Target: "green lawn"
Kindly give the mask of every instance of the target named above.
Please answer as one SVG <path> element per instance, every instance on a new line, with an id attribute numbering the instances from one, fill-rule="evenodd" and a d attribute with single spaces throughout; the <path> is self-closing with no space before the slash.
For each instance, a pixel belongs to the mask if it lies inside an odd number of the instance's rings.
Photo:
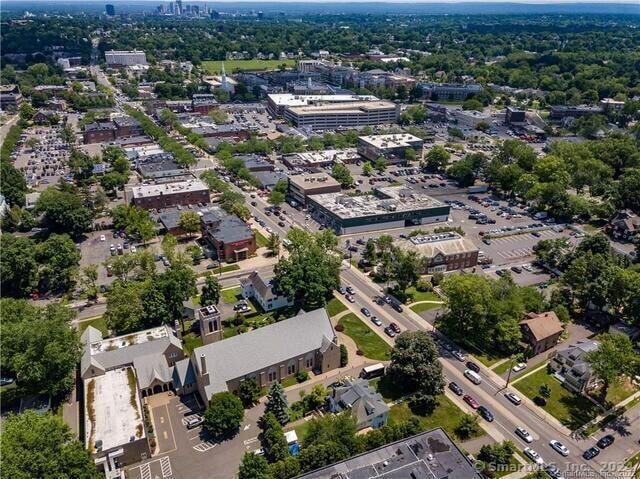
<path id="1" fill-rule="evenodd" d="M 493 370 L 496 374 L 501 375 L 507 372 L 514 363 L 515 366 L 515 362 L 510 361 L 512 360 L 508 360 L 503 363 L 493 369 Z"/>
<path id="2" fill-rule="evenodd" d="M 543 409 L 554 416 L 564 425 L 574 430 L 595 417 L 601 411 L 593 403 L 583 396 L 573 393 L 564 388 L 556 378 L 548 374 L 546 368 L 542 369 L 513 384 L 514 387 L 531 399 L 538 396 L 538 392 L 541 385 L 547 383 L 551 389 L 551 395 Z"/>
<path id="3" fill-rule="evenodd" d="M 443 302 L 442 298 L 433 292 L 430 291 L 426 292 L 417 291 L 414 287 L 410 287 L 412 288 L 407 289 L 406 293 L 409 298 L 411 302 L 426 301 L 436 301 Z"/>
<path id="4" fill-rule="evenodd" d="M 78 322 L 78 334 L 81 336 L 87 327 L 91 326 L 97 329 L 102 333 L 103 337 L 108 337 L 108 329 L 106 324 L 106 320 L 101 316 L 98 317 Z"/>
<path id="5" fill-rule="evenodd" d="M 256 229 L 253 230 L 253 231 L 255 235 L 257 247 L 266 247 L 268 243 L 268 242 L 267 238 L 263 235 Z"/>
<path id="6" fill-rule="evenodd" d="M 631 468 L 635 466 L 639 463 L 640 463 L 640 451 L 633 456 L 631 457 L 626 461 L 625 466 Z"/>
<path id="7" fill-rule="evenodd" d="M 224 65 L 226 73 L 229 74 L 238 71 L 269 70 L 277 70 L 283 64 L 289 67 L 295 67 L 296 61 L 292 59 L 278 60 L 259 60 L 225 60 Z M 201 65 L 202 67 L 207 73 L 212 74 L 220 73 L 222 68 L 222 61 L 203 61 Z"/>
<path id="8" fill-rule="evenodd" d="M 438 397 L 439 404 L 431 415 L 427 416 L 418 416 L 424 429 L 429 430 L 437 427 L 441 427 L 450 435 L 457 438 L 455 430 L 463 413 L 456 405 L 443 394 Z M 405 421 L 415 415 L 410 409 L 407 403 L 403 401 L 390 407 L 388 424 L 397 424 Z M 480 428 L 480 433 L 474 437 L 479 437 L 485 434 L 484 430 Z"/>
<path id="9" fill-rule="evenodd" d="M 201 336 L 193 333 L 188 334 L 183 336 L 184 343 L 183 348 L 185 357 L 190 356 L 194 349 L 203 345 Z"/>
<path id="10" fill-rule="evenodd" d="M 241 296 L 242 288 L 238 286 L 238 287 L 231 288 L 225 289 L 221 291 L 221 298 L 223 302 L 229 304 L 233 304 L 240 300 Z"/>
<path id="11" fill-rule="evenodd" d="M 388 360 L 390 356 L 390 346 L 379 336 L 352 312 L 340 319 L 339 324 L 344 327 L 344 333 L 354 340 L 359 350 L 362 351 L 365 357 L 376 360 Z"/>
<path id="12" fill-rule="evenodd" d="M 421 303 L 413 305 L 409 308 L 415 313 L 419 314 L 425 311 L 441 307 L 441 305 L 440 304 L 432 303 Z"/>
<path id="13" fill-rule="evenodd" d="M 210 270 L 208 270 L 198 274 L 199 278 L 207 275 L 211 273 L 215 275 L 233 271 L 239 270 L 240 266 L 237 264 L 231 264 Z"/>
<path id="14" fill-rule="evenodd" d="M 606 407 L 612 407 L 619 403 L 633 394 L 637 392 L 637 388 L 625 381 L 620 381 L 620 384 L 612 384 L 609 386 L 605 400 L 607 403 Z"/>
<path id="15" fill-rule="evenodd" d="M 306 435 L 308 431 L 310 421 L 304 421 L 294 427 L 288 426 L 285 429 L 285 431 L 295 430 L 299 443 L 301 443 L 303 439 Z"/>
<path id="16" fill-rule="evenodd" d="M 328 302 L 326 307 L 329 317 L 332 317 L 348 309 L 340 300 L 334 297 Z"/>

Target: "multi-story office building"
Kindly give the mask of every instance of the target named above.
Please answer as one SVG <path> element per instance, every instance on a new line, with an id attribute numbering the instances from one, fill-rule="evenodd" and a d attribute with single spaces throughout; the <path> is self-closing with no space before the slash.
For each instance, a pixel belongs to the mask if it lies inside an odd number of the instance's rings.
<path id="1" fill-rule="evenodd" d="M 431 83 L 421 83 L 420 85 L 423 91 L 423 96 L 434 101 L 464 101 L 474 94 L 478 93 L 482 90 L 482 86 L 478 84 L 471 84 Z"/>
<path id="2" fill-rule="evenodd" d="M 135 205 L 148 210 L 166 208 L 179 205 L 183 206 L 191 204 L 206 203 L 210 201 L 209 189 L 200 179 L 192 179 L 191 180 L 171 183 L 134 186 L 126 196 L 130 196 L 131 202 Z"/>
<path id="3" fill-rule="evenodd" d="M 414 151 L 419 160 L 422 156 L 424 140 L 413 135 L 405 133 L 399 134 L 377 135 L 363 136 L 358 138 L 358 153 L 367 159 L 373 161 L 377 160 L 380 156 L 384 156 L 392 163 L 399 163 L 406 162 L 406 154 L 408 149 Z"/>
<path id="4" fill-rule="evenodd" d="M 290 176 L 288 194 L 289 198 L 295 201 L 300 205 L 306 206 L 310 195 L 337 193 L 341 192 L 341 187 L 340 183 L 326 173 L 318 173 L 316 174 Z"/>
<path id="5" fill-rule="evenodd" d="M 400 243 L 400 247 L 417 252 L 424 260 L 422 274 L 432 274 L 438 272 L 454 271 L 456 270 L 474 267 L 477 265 L 479 250 L 471 240 L 465 238 L 454 232 L 447 232 L 437 234 L 417 236 L 411 238 Z"/>
<path id="6" fill-rule="evenodd" d="M 418 191 L 408 189 L 402 186 L 395 187 L 385 187 L 374 189 L 374 195 L 351 196 L 339 193 L 312 195 L 307 198 L 309 211 L 313 218 L 325 226 L 332 229 L 338 234 L 349 234 L 403 227 L 439 222 L 444 222 L 448 220 L 450 210 L 449 206 L 429 196 Z"/>
<path id="7" fill-rule="evenodd" d="M 284 112 L 284 118 L 299 127 L 308 127 L 315 130 L 334 130 L 338 129 L 391 124 L 396 123 L 400 113 L 400 105 L 387 101 L 376 101 L 353 102 L 345 103 L 312 105 L 286 108 Z"/>
<path id="8" fill-rule="evenodd" d="M 145 52 L 136 50 L 130 51 L 119 51 L 111 50 L 105 52 L 105 57 L 108 68 L 116 68 L 124 66 L 142 65 L 146 65 L 147 63 Z"/>
<path id="9" fill-rule="evenodd" d="M 9 84 L 5 85 L 0 85 L 0 110 L 13 109 L 17 109 L 22 101 L 22 95 L 19 88 L 17 84 Z"/>
<path id="10" fill-rule="evenodd" d="M 336 95 L 297 95 L 289 93 L 280 93 L 278 94 L 269 94 L 267 97 L 267 109 L 273 116 L 280 117 L 284 115 L 287 108 L 312 106 L 317 105 L 349 104 L 358 102 L 377 101 L 377 97 L 370 95 L 340 94 Z"/>

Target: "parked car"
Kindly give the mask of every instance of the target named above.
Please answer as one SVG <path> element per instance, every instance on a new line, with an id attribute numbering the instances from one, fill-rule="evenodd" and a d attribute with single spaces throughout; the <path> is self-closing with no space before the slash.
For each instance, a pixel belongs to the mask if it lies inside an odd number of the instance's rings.
<path id="1" fill-rule="evenodd" d="M 106 241 L 106 239 L 105 235 L 100 235 L 100 241 L 102 242 Z"/>
<path id="2" fill-rule="evenodd" d="M 355 299 L 353 295 L 347 294 L 345 297 L 349 302 L 354 303 L 355 301 Z"/>
<path id="3" fill-rule="evenodd" d="M 463 398 L 464 402 L 465 402 L 474 409 L 478 409 L 480 406 L 478 402 L 471 396 L 469 395 L 465 395 Z"/>
<path id="4" fill-rule="evenodd" d="M 596 447 L 592 447 L 588 449 L 583 453 L 583 458 L 587 460 L 590 460 L 596 457 L 600 452 L 600 450 Z"/>
<path id="5" fill-rule="evenodd" d="M 461 396 L 464 394 L 463 388 L 458 385 L 458 384 L 454 382 L 450 382 L 448 386 L 450 390 L 454 392 L 456 395 Z"/>
<path id="6" fill-rule="evenodd" d="M 569 450 L 565 445 L 560 442 L 556 440 L 552 440 L 548 443 L 554 450 L 566 458 L 569 454 Z"/>
<path id="7" fill-rule="evenodd" d="M 366 308 L 362 307 L 361 310 L 362 314 L 366 317 L 370 317 L 371 315 L 370 311 Z"/>
<path id="8" fill-rule="evenodd" d="M 11 384 L 15 382 L 15 379 L 8 377 L 0 377 L 0 386 L 6 386 Z"/>
<path id="9" fill-rule="evenodd" d="M 494 421 L 494 417 L 490 410 L 484 406 L 480 406 L 477 410 L 480 415 L 484 419 L 489 422 L 493 422 Z"/>
<path id="10" fill-rule="evenodd" d="M 523 452 L 527 456 L 532 460 L 538 465 L 540 466 L 544 465 L 544 461 L 538 453 L 534 450 L 528 447 L 526 448 L 525 448 Z"/>
<path id="11" fill-rule="evenodd" d="M 193 429 L 199 426 L 204 422 L 203 417 L 199 416 L 194 416 L 196 417 L 192 417 L 187 420 L 186 425 L 187 429 Z"/>
<path id="12" fill-rule="evenodd" d="M 395 337 L 396 333 L 388 326 L 384 329 L 384 331 L 388 336 L 392 338 Z"/>
<path id="13" fill-rule="evenodd" d="M 603 437 L 598 441 L 596 445 L 601 449 L 604 449 L 608 447 L 612 444 L 613 444 L 615 440 L 614 436 L 613 436 L 609 434 Z"/>
<path id="14" fill-rule="evenodd" d="M 382 325 L 382 321 L 376 316 L 372 316 L 371 318 L 371 322 L 377 326 L 381 326 Z"/>
<path id="15" fill-rule="evenodd" d="M 522 401 L 520 397 L 515 394 L 511 392 L 507 392 L 505 395 L 506 398 L 511 402 L 516 405 L 520 405 Z"/>
<path id="16" fill-rule="evenodd" d="M 391 305 L 393 309 L 400 313 L 404 312 L 403 311 L 403 309 L 401 305 L 400 304 L 396 302 L 392 302 Z"/>
<path id="17" fill-rule="evenodd" d="M 512 371 L 516 373 L 517 373 L 523 370 L 527 367 L 526 363 L 518 363 L 517 365 L 512 368 Z"/>
<path id="18" fill-rule="evenodd" d="M 564 479 L 564 478 L 561 473 L 555 465 L 551 464 L 549 464 L 544 469 L 547 474 L 553 479 Z"/>
<path id="19" fill-rule="evenodd" d="M 344 295 L 346 293 L 346 289 L 342 286 L 339 286 L 338 289 L 339 294 Z"/>
<path id="20" fill-rule="evenodd" d="M 400 327 L 394 322 L 391 322 L 389 325 L 390 328 L 397 334 L 399 334 L 401 331 Z"/>
<path id="21" fill-rule="evenodd" d="M 347 286 L 346 289 L 347 293 L 349 293 L 351 295 L 355 295 L 355 291 L 353 287 L 351 286 Z"/>
<path id="22" fill-rule="evenodd" d="M 480 371 L 480 367 L 475 363 L 471 361 L 467 361 L 466 366 L 469 369 L 477 373 L 481 372 Z"/>
<path id="23" fill-rule="evenodd" d="M 527 443 L 529 443 L 533 442 L 533 438 L 529 432 L 524 428 L 520 426 L 518 426 L 515 431 L 516 435 L 517 435 Z"/>
<path id="24" fill-rule="evenodd" d="M 462 362 L 466 359 L 465 358 L 464 354 L 457 350 L 455 350 L 451 352 L 452 356 L 453 356 L 457 359 Z"/>

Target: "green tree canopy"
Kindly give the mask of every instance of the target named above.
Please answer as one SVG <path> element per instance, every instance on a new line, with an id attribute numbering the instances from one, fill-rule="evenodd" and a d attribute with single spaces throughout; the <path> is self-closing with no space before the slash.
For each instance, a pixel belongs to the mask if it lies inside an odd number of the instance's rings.
<path id="1" fill-rule="evenodd" d="M 229 392 L 221 392 L 213 395 L 204 414 L 203 430 L 212 436 L 216 440 L 221 440 L 231 438 L 238 432 L 240 425 L 244 418 L 244 410 L 241 402 L 239 398 Z"/>

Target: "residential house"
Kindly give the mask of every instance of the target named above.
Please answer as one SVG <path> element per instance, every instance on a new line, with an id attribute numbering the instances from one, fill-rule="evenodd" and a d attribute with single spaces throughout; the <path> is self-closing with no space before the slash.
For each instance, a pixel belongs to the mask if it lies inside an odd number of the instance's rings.
<path id="1" fill-rule="evenodd" d="M 253 299 L 261 306 L 264 311 L 269 311 L 291 305 L 294 302 L 279 291 L 276 284 L 273 279 L 265 280 L 258 272 L 254 271 L 246 277 L 241 279 L 240 282 L 242 289 L 242 296 L 246 299 Z"/>
<path id="2" fill-rule="evenodd" d="M 389 408 L 380 393 L 376 392 L 369 384 L 367 380 L 358 378 L 354 379 L 347 378 L 344 384 L 333 388 L 328 397 L 329 410 L 334 413 L 338 413 L 350 409 L 356 420 L 356 426 L 358 430 L 370 427 L 374 428 L 378 428 L 386 425 L 388 417 Z"/>
<path id="3" fill-rule="evenodd" d="M 559 350 L 554 354 L 549 363 L 550 368 L 560 377 L 564 380 L 563 383 L 567 389 L 580 393 L 592 389 L 599 382 L 590 365 L 585 358 L 587 354 L 596 350 L 599 348 L 599 342 L 588 339 L 584 339 L 577 342 L 564 349 Z"/>
<path id="4" fill-rule="evenodd" d="M 536 355 L 549 349 L 555 346 L 564 330 L 563 324 L 558 318 L 555 312 L 550 311 L 541 313 L 529 313 L 526 319 L 520 322 L 523 339 L 531 349 L 532 353 Z"/>
<path id="5" fill-rule="evenodd" d="M 610 220 L 607 226 L 607 229 L 613 238 L 620 240 L 629 241 L 640 235 L 640 217 L 629 210 L 623 210 L 616 213 Z"/>

